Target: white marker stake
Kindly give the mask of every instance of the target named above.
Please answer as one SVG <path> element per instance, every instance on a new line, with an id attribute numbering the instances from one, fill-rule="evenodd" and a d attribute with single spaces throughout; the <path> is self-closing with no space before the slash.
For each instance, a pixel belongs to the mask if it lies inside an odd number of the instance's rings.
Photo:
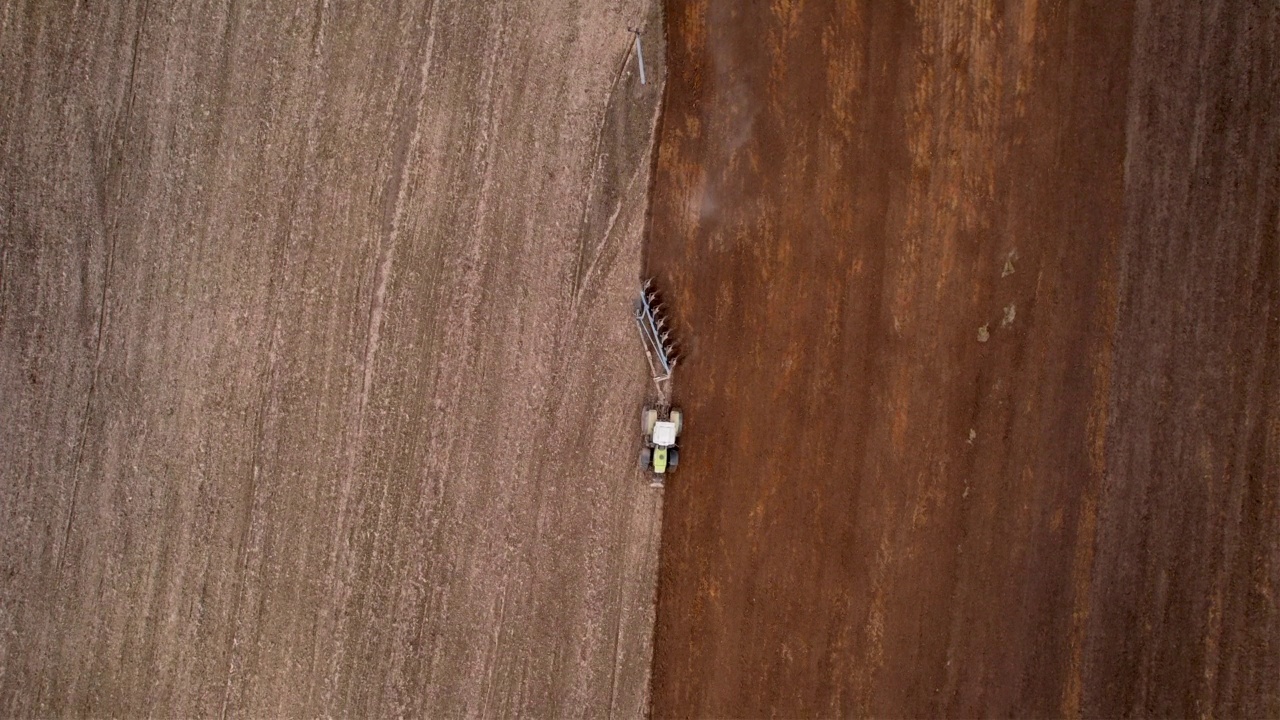
<path id="1" fill-rule="evenodd" d="M 643 53 L 640 35 L 637 32 L 636 37 L 636 45 L 638 61 L 639 64 L 640 78 L 642 85 L 646 85 L 646 79 Z"/>

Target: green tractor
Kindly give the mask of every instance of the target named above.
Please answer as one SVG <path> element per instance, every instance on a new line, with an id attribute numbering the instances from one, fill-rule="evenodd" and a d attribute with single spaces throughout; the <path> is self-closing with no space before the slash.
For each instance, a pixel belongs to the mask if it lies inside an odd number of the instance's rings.
<path id="1" fill-rule="evenodd" d="M 682 412 L 677 409 L 671 409 L 664 415 L 656 408 L 647 408 L 642 412 L 641 423 L 643 441 L 640 457 L 641 466 L 654 474 L 649 485 L 656 487 L 663 487 L 665 475 L 670 471 L 676 469 L 679 463 L 678 437 L 682 429 Z"/>

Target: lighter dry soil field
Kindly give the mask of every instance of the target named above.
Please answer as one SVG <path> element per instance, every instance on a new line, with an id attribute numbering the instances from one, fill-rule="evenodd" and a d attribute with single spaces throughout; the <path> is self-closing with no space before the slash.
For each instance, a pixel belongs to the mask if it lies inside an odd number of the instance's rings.
<path id="1" fill-rule="evenodd" d="M 647 706 L 660 500 L 634 471 L 634 414 L 648 386 L 628 313 L 639 264 L 652 135 L 664 76 L 658 8 L 648 0 L 269 4 L 116 2 L 93 4 L 9 0 L 0 4 L 0 693 L 0 716 L 155 716 L 641 715 Z M 649 84 L 639 84 L 628 26 L 645 28 Z"/>

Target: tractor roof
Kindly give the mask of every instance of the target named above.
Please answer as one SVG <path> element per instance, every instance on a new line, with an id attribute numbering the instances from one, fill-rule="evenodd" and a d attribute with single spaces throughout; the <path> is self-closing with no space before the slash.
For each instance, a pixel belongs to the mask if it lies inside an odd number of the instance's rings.
<path id="1" fill-rule="evenodd" d="M 654 424 L 652 435 L 652 440 L 655 445 L 661 447 L 668 447 L 674 445 L 676 440 L 676 427 L 674 423 L 670 421 L 660 421 Z"/>

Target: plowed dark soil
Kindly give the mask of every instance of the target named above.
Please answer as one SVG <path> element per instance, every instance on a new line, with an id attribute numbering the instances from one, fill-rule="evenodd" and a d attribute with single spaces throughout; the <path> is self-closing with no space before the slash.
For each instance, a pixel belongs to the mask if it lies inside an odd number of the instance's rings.
<path id="1" fill-rule="evenodd" d="M 675 394 L 687 417 L 680 470 L 667 487 L 653 688 L 655 716 L 1278 716 L 1280 709 L 1280 14 L 1269 4 L 1056 2 L 964 3 L 942 6 L 814 0 L 767 4 L 705 0 L 670 4 L 667 17 L 672 69 L 660 138 L 647 265 L 669 295 L 686 352 Z"/>

